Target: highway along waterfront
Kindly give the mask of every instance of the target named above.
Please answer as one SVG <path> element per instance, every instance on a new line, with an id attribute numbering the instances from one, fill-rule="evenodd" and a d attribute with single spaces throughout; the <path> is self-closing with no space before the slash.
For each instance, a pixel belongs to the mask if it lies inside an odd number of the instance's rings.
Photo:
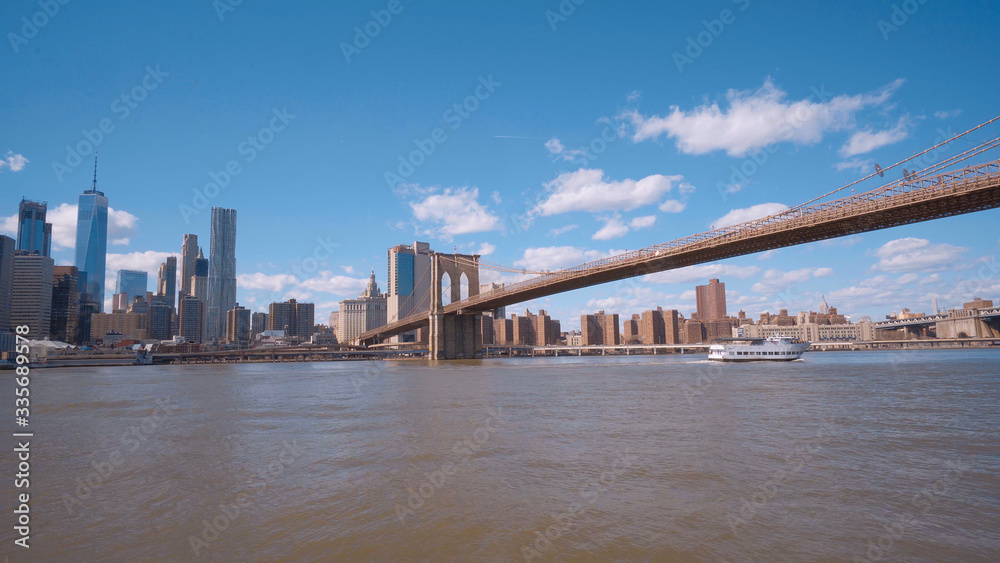
<path id="1" fill-rule="evenodd" d="M 39 372 L 32 381 L 32 548 L 24 561 L 252 560 L 323 561 L 835 561 L 916 560 L 986 561 L 1000 558 L 1000 351 L 966 350 L 809 353 L 795 363 L 710 363 L 705 355 L 574 357 L 435 362 L 424 360 L 308 363 L 56 368 Z M 2 402 L 13 403 L 13 383 L 5 378 Z M 12 483 L 6 484 L 5 506 L 10 507 Z"/>

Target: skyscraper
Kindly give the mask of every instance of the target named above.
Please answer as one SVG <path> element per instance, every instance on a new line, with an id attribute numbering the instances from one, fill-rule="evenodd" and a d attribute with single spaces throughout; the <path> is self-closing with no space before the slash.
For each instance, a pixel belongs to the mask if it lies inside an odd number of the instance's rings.
<path id="1" fill-rule="evenodd" d="M 95 155 L 95 169 L 92 189 L 85 191 L 79 198 L 76 239 L 76 265 L 79 270 L 79 277 L 81 300 L 92 303 L 98 312 L 103 312 L 104 300 L 108 219 L 108 200 L 101 191 L 97 191 L 97 161 Z"/>
<path id="2" fill-rule="evenodd" d="M 337 331 L 338 340 L 343 343 L 349 342 L 365 331 L 387 325 L 386 295 L 380 292 L 373 270 L 368 285 L 358 299 L 349 299 L 341 301 L 338 318 L 339 324 Z"/>
<path id="3" fill-rule="evenodd" d="M 198 239 L 197 235 L 193 234 L 185 234 L 183 238 L 180 271 L 180 287 L 181 299 L 186 295 L 193 295 L 191 286 L 193 278 L 195 274 L 195 262 L 199 254 Z"/>
<path id="4" fill-rule="evenodd" d="M 54 262 L 52 258 L 24 251 L 16 251 L 13 260 L 13 285 L 11 303 L 11 326 L 27 325 L 29 328 L 28 339 L 40 340 L 49 336 L 51 320 L 52 291 Z"/>
<path id="5" fill-rule="evenodd" d="M 54 266 L 53 271 L 52 298 L 50 328 L 50 339 L 71 343 L 75 343 L 77 338 L 77 329 L 79 314 L 78 269 L 74 266 Z"/>
<path id="6" fill-rule="evenodd" d="M 313 335 L 315 307 L 313 303 L 298 303 L 294 298 L 286 302 L 276 303 L 271 303 L 267 317 L 267 330 L 284 330 L 286 337 L 307 340 Z"/>
<path id="7" fill-rule="evenodd" d="M 9 237 L 0 235 L 0 332 L 11 330 L 11 306 L 13 278 L 13 262 L 15 250 L 15 241 Z"/>
<path id="8" fill-rule="evenodd" d="M 45 222 L 46 216 L 47 204 L 43 202 L 36 202 L 22 199 L 19 209 L 18 230 L 17 249 L 32 252 L 37 252 L 43 256 L 51 256 L 51 233 L 52 225 Z"/>
<path id="9" fill-rule="evenodd" d="M 702 286 L 696 286 L 696 296 L 698 320 L 702 322 L 724 319 L 727 315 L 725 287 L 725 283 L 720 283 L 718 279 L 710 279 L 708 285 Z"/>
<path id="10" fill-rule="evenodd" d="M 179 310 L 179 335 L 185 338 L 189 342 L 202 343 L 202 333 L 204 326 L 204 305 L 202 301 L 195 297 L 188 295 L 181 299 L 178 306 Z"/>
<path id="11" fill-rule="evenodd" d="M 411 245 L 398 245 L 388 250 L 388 262 L 387 321 L 392 322 L 403 318 L 411 314 L 430 310 L 430 252 L 429 244 L 424 242 L 415 242 Z M 407 333 L 391 337 L 391 342 L 409 342 L 415 339 L 415 330 Z"/>
<path id="12" fill-rule="evenodd" d="M 250 310 L 243 307 L 237 303 L 233 308 L 227 312 L 226 335 L 226 342 L 230 344 L 236 344 L 239 346 L 247 346 L 250 336 L 251 321 Z"/>
<path id="13" fill-rule="evenodd" d="M 158 273 L 157 294 L 166 297 L 166 303 L 173 309 L 175 305 L 176 292 L 177 257 L 170 256 L 160 265 Z"/>
<path id="14" fill-rule="evenodd" d="M 129 296 L 128 301 L 129 305 L 136 297 L 145 297 L 148 283 L 148 275 L 146 271 L 130 270 L 119 270 L 117 274 L 115 294 L 125 293 Z"/>
<path id="15" fill-rule="evenodd" d="M 208 311 L 207 315 L 208 331 L 205 340 L 212 340 L 225 335 L 225 326 L 226 314 L 236 305 L 236 260 L 235 255 L 237 210 L 213 207 L 211 219 L 211 234 L 208 281 Z"/>

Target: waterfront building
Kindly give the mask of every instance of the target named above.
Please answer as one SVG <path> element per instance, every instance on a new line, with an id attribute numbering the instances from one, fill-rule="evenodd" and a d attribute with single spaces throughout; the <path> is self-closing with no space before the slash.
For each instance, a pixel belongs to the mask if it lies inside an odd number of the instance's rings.
<path id="1" fill-rule="evenodd" d="M 765 338 L 773 336 L 786 336 L 809 342 L 838 341 L 870 341 L 874 339 L 875 331 L 873 324 L 869 321 L 855 324 L 826 324 L 808 323 L 790 326 L 767 324 L 746 325 L 738 328 L 743 337 L 758 338 Z M 737 329 L 732 332 L 736 333 Z"/>
<path id="2" fill-rule="evenodd" d="M 251 341 L 255 341 L 258 335 L 267 330 L 268 318 L 269 314 L 261 312 L 253 312 L 251 316 Z"/>
<path id="3" fill-rule="evenodd" d="M 226 335 L 226 342 L 230 344 L 235 344 L 242 347 L 249 345 L 250 333 L 250 325 L 251 319 L 250 314 L 250 310 L 243 307 L 237 303 L 233 308 L 227 312 Z"/>
<path id="4" fill-rule="evenodd" d="M 684 322 L 681 337 L 684 344 L 691 344 L 702 343 L 704 340 L 704 329 L 703 325 L 699 320 L 689 319 Z"/>
<path id="5" fill-rule="evenodd" d="M 708 285 L 700 286 L 696 286 L 696 291 L 697 313 L 699 321 L 711 321 L 724 319 L 727 315 L 725 287 L 725 283 L 720 283 L 718 279 L 710 279 Z"/>
<path id="6" fill-rule="evenodd" d="M 34 340 L 42 340 L 49 336 L 51 325 L 52 286 L 54 262 L 52 258 L 35 253 L 28 254 L 26 251 L 16 250 L 13 259 L 13 284 L 11 296 L 11 317 L 10 322 L 12 327 L 27 325 L 29 329 L 28 338 Z"/>
<path id="7" fill-rule="evenodd" d="M 348 343 L 364 332 L 387 324 L 387 306 L 386 295 L 380 291 L 376 281 L 373 269 L 368 284 L 359 298 L 340 301 L 339 324 L 337 331 L 338 341 L 342 343 Z"/>
<path id="8" fill-rule="evenodd" d="M 200 250 L 198 246 L 198 237 L 194 234 L 185 234 L 183 238 L 180 267 L 179 280 L 179 285 L 180 299 L 187 295 L 193 295 L 192 284 L 192 280 L 195 274 L 195 262 L 198 258 Z"/>
<path id="9" fill-rule="evenodd" d="M 14 258 L 16 243 L 12 238 L 0 234 L 0 333 L 11 330 L 11 307 L 13 279 Z"/>
<path id="10" fill-rule="evenodd" d="M 36 202 L 22 198 L 19 208 L 17 242 L 17 250 L 23 250 L 29 253 L 36 252 L 43 256 L 51 256 L 51 237 L 52 225 L 46 222 L 46 214 L 47 204 L 43 202 Z"/>
<path id="11" fill-rule="evenodd" d="M 668 344 L 672 345 L 680 343 L 680 326 L 677 310 L 664 311 L 660 306 L 656 309 L 644 311 L 638 322 L 638 331 L 639 339 L 643 344 L 650 345 Z"/>
<path id="12" fill-rule="evenodd" d="M 392 322 L 406 317 L 411 314 L 428 311 L 430 306 L 430 258 L 431 252 L 428 242 L 415 242 L 411 245 L 398 245 L 388 249 L 388 274 L 386 298 L 387 322 Z M 389 342 L 414 342 L 417 338 L 417 330 L 391 337 Z"/>
<path id="13" fill-rule="evenodd" d="M 204 317 L 205 313 L 204 308 L 204 303 L 199 299 L 191 295 L 187 295 L 180 300 L 178 307 L 179 311 L 178 330 L 178 335 L 183 337 L 188 342 L 201 343 L 203 339 Z"/>
<path id="14" fill-rule="evenodd" d="M 139 296 L 144 298 L 147 291 L 148 281 L 148 273 L 144 271 L 123 269 L 118 271 L 116 275 L 116 294 L 124 293 L 128 295 L 129 304 L 133 298 Z"/>
<path id="15" fill-rule="evenodd" d="M 97 161 L 95 155 L 95 165 L 93 187 L 79 196 L 77 219 L 75 258 L 75 264 L 79 270 L 78 279 L 80 286 L 81 300 L 85 302 L 81 307 L 81 315 L 88 315 L 91 308 L 99 313 L 104 311 L 106 255 L 108 227 L 108 200 L 103 193 L 97 189 Z"/>
<path id="16" fill-rule="evenodd" d="M 584 346 L 605 345 L 618 345 L 621 343 L 620 336 L 619 314 L 607 314 L 602 310 L 595 314 L 581 316 L 581 328 L 583 343 Z"/>
<path id="17" fill-rule="evenodd" d="M 159 340 L 169 340 L 173 338 L 173 310 L 166 300 L 166 296 L 159 295 L 154 297 L 154 301 L 150 308 L 148 328 L 149 338 Z"/>
<path id="18" fill-rule="evenodd" d="M 166 297 L 166 304 L 173 309 L 175 305 L 176 293 L 177 257 L 171 256 L 166 258 L 166 261 L 160 265 L 158 273 L 157 294 Z"/>
<path id="19" fill-rule="evenodd" d="M 513 323 L 512 319 L 499 317 L 493 320 L 494 330 L 494 345 L 507 346 L 515 344 L 513 333 Z"/>
<path id="20" fill-rule="evenodd" d="M 236 238 L 237 216 L 236 210 L 213 207 L 211 218 L 211 234 L 208 279 L 208 293 L 207 328 L 206 341 L 217 339 L 225 334 L 225 314 L 235 306 L 237 289 L 236 276 Z"/>
<path id="21" fill-rule="evenodd" d="M 122 339 L 133 340 L 147 340 L 149 315 L 131 311 L 124 313 L 95 313 L 90 316 L 89 328 L 91 332 L 87 336 L 88 342 L 104 342 L 106 335 L 111 334 L 121 335 Z"/>
<path id="22" fill-rule="evenodd" d="M 76 343 L 79 318 L 79 300 L 78 269 L 74 266 L 53 266 L 52 300 L 49 335 L 51 339 L 68 343 Z"/>
<path id="23" fill-rule="evenodd" d="M 315 307 L 314 303 L 298 303 L 294 298 L 286 302 L 271 303 L 267 317 L 267 330 L 284 330 L 287 338 L 297 338 L 304 341 L 309 339 L 314 331 Z"/>
<path id="24" fill-rule="evenodd" d="M 627 345 L 642 344 L 643 342 L 639 333 L 639 324 L 641 319 L 639 314 L 632 314 L 631 318 L 623 321 L 622 326 L 622 332 L 621 336 L 623 344 Z"/>

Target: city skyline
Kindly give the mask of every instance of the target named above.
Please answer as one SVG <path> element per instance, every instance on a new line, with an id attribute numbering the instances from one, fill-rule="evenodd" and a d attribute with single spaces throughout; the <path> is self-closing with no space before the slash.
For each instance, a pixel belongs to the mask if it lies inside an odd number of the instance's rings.
<path id="1" fill-rule="evenodd" d="M 114 34 L 94 39 L 80 34 L 100 20 L 113 27 L 169 34 L 190 25 L 204 32 L 208 49 L 252 35 L 293 53 L 316 51 L 313 38 L 269 28 L 276 17 L 288 29 L 310 30 L 325 20 L 337 46 L 384 4 L 328 6 L 277 16 L 247 4 L 222 17 L 190 6 L 142 15 L 124 5 L 67 8 L 20 51 L 7 53 L 12 73 L 31 77 L 0 97 L 19 112 L 0 118 L 9 136 L 0 182 L 6 189 L 2 232 L 15 238 L 19 197 L 47 202 L 55 265 L 71 265 L 78 195 L 89 182 L 89 143 L 100 147 L 102 184 L 109 195 L 106 282 L 110 288 L 118 269 L 140 269 L 154 277 L 167 256 L 176 255 L 182 275 L 182 236 L 210 237 L 211 207 L 237 208 L 247 227 L 237 233 L 236 301 L 256 312 L 289 298 L 315 302 L 317 318 L 326 318 L 340 300 L 358 297 L 372 267 L 386 288 L 385 249 L 423 239 L 438 251 L 480 252 L 489 261 L 532 270 L 554 269 L 676 238 L 808 200 L 947 137 L 994 116 L 992 101 L 978 93 L 942 87 L 935 67 L 974 74 L 997 56 L 989 43 L 989 17 L 967 19 L 959 8 L 923 4 L 899 30 L 886 32 L 877 25 L 891 14 L 882 6 L 860 6 L 848 16 L 831 7 L 805 6 L 795 18 L 774 7 L 732 3 L 736 19 L 706 46 L 689 47 L 720 13 L 711 6 L 649 7 L 649 22 L 636 22 L 601 4 L 581 5 L 567 21 L 551 21 L 540 6 L 407 6 L 367 49 L 347 60 L 335 46 L 326 65 L 280 62 L 236 54 L 227 68 L 195 63 L 193 46 L 180 44 L 169 50 L 152 41 L 78 78 L 49 72 L 37 57 L 59 49 L 74 67 L 114 44 Z M 980 277 L 981 259 L 993 265 L 1000 240 L 978 237 L 997 221 L 995 210 L 656 274 L 517 305 L 561 318 L 570 330 L 582 314 L 598 310 L 637 311 L 659 306 L 691 313 L 696 307 L 693 285 L 725 278 L 732 308 L 758 313 L 812 308 L 822 294 L 850 315 L 877 318 L 904 308 L 954 307 L 976 296 L 995 298 L 1000 292 L 996 271 Z M 485 42 L 518 33 L 517 52 L 553 52 L 548 62 L 491 53 L 459 56 L 417 32 L 449 11 L 455 18 L 491 22 L 480 31 Z M 765 22 L 787 29 L 787 39 L 827 40 L 842 47 L 820 66 L 771 37 L 750 53 L 738 47 Z M 390 75 L 406 89 L 376 77 L 362 100 L 344 95 L 333 76 L 348 78 Z M 930 46 L 920 38 L 943 28 L 971 37 L 961 45 Z M 554 67 L 570 76 L 606 75 L 583 94 L 571 81 L 552 80 Z M 48 92 L 73 92 L 55 120 L 41 101 Z M 593 45 L 585 31 L 595 25 L 625 39 Z M 235 106 L 242 93 L 228 85 L 242 80 L 260 93 L 255 101 Z M 399 57 L 416 51 L 439 64 L 417 69 Z M 797 23 L 809 15 L 825 24 L 820 37 Z M 434 141 L 439 126 L 447 139 Z M 304 84 L 300 76 L 323 77 Z"/>

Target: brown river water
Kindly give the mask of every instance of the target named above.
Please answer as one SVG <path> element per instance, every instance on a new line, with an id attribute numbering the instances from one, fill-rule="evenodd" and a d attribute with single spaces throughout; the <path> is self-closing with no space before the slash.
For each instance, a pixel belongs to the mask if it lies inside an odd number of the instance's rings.
<path id="1" fill-rule="evenodd" d="M 35 370 L 31 384 L 30 550 L 14 546 L 15 462 L 12 416 L 4 416 L 9 446 L 0 458 L 1 555 L 12 561 L 714 561 L 1000 561 L 1000 350 L 808 353 L 797 363 L 710 364 L 704 355 L 512 359 L 457 362 L 390 361 L 57 369 Z M 4 371 L 0 402 L 13 415 L 13 374 Z"/>

